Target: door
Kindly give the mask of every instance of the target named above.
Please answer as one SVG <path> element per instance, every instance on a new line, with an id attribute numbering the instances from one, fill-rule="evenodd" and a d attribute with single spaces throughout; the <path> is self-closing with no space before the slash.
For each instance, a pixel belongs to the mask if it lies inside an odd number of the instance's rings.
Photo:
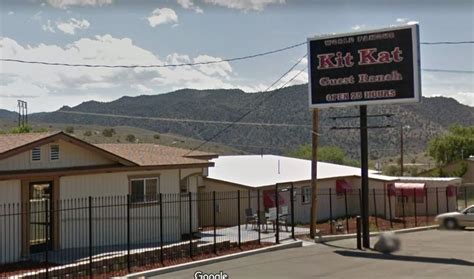
<path id="1" fill-rule="evenodd" d="M 474 206 L 471 206 L 463 211 L 461 216 L 459 216 L 458 221 L 459 225 L 465 227 L 473 227 L 474 225 Z"/>
<path id="2" fill-rule="evenodd" d="M 51 207 L 52 205 L 51 200 L 53 183 L 50 181 L 46 182 L 32 182 L 29 186 L 29 207 L 30 205 L 29 218 L 30 222 L 29 227 L 29 238 L 30 252 L 32 253 L 44 251 L 47 247 L 51 248 L 51 228 L 52 220 Z"/>

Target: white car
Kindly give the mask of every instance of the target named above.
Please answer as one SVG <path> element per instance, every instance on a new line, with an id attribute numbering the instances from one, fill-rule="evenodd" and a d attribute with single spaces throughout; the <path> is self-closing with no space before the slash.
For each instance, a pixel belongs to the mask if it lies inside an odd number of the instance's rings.
<path id="1" fill-rule="evenodd" d="M 470 227 L 474 227 L 474 204 L 459 212 L 452 212 L 440 214 L 435 217 L 435 221 L 441 226 L 445 227 L 446 229 L 450 229 Z"/>

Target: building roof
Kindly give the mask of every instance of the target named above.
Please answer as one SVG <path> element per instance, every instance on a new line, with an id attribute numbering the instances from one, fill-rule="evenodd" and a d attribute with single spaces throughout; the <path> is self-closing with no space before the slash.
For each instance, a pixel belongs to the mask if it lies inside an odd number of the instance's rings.
<path id="1" fill-rule="evenodd" d="M 461 180 L 461 178 L 457 177 L 396 177 L 401 181 L 416 181 L 431 182 L 429 181 L 436 182 L 456 182 Z"/>
<path id="2" fill-rule="evenodd" d="M 208 178 L 245 186 L 254 187 L 260 187 L 282 183 L 302 181 L 307 181 L 311 180 L 311 161 L 281 156 L 271 155 L 239 155 L 237 156 L 221 156 L 211 161 L 215 163 L 214 168 L 210 168 Z M 323 179 L 353 176 L 360 176 L 360 168 L 322 162 L 318 162 L 317 175 L 318 179 Z M 395 181 L 397 178 L 376 174 L 375 171 L 369 171 L 369 178 L 388 181 Z"/>
<path id="3" fill-rule="evenodd" d="M 171 165 L 190 164 L 195 164 L 204 163 L 204 159 L 199 159 L 200 157 L 213 156 L 214 154 L 196 151 L 191 151 L 184 149 L 152 144 L 96 144 L 96 146 L 107 151 L 129 160 L 141 166 Z"/>
<path id="4" fill-rule="evenodd" d="M 152 144 L 91 144 L 59 131 L 54 132 L 34 133 L 6 134 L 0 134 L 0 160 L 28 150 L 38 145 L 42 145 L 54 140 L 61 139 L 91 150 L 127 166 L 163 166 L 178 165 L 201 164 L 208 164 L 209 159 L 217 157 L 217 154 L 197 151 L 191 151 L 184 149 Z"/>
<path id="5" fill-rule="evenodd" d="M 36 142 L 61 133 L 59 130 L 54 132 L 46 132 L 30 133 L 8 134 L 0 134 L 0 154 L 2 154 L 15 149 L 23 146 L 29 144 Z"/>

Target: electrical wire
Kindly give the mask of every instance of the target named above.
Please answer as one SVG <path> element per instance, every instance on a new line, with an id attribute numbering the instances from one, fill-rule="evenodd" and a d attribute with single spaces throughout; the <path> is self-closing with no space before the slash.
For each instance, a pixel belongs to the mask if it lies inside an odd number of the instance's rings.
<path id="1" fill-rule="evenodd" d="M 284 87 L 295 79 L 303 72 L 304 72 L 305 68 L 303 68 L 291 78 L 277 89 L 272 92 L 262 100 L 255 105 L 254 107 L 243 114 L 237 119 L 216 133 L 211 137 L 207 139 L 202 143 L 196 147 L 190 150 L 186 155 L 188 155 L 194 151 L 199 150 L 201 147 L 217 138 L 218 137 L 243 119 L 251 113 L 255 111 L 259 106 L 265 102 L 270 98 L 271 98 Z M 273 85 L 277 83 L 281 80 L 305 58 L 306 58 L 307 54 L 306 54 L 298 60 L 293 66 L 282 75 L 271 85 L 266 89 L 263 93 L 267 92 Z"/>
<path id="2" fill-rule="evenodd" d="M 50 66 L 84 67 L 93 68 L 167 68 L 189 66 L 194 66 L 214 64 L 218 63 L 227 62 L 232 62 L 242 60 L 251 59 L 263 56 L 265 56 L 281 52 L 302 46 L 308 43 L 305 41 L 299 43 L 278 49 L 273 50 L 265 52 L 259 53 L 238 57 L 223 59 L 212 61 L 208 61 L 189 63 L 163 64 L 137 65 L 118 65 L 96 64 L 68 63 L 40 61 L 19 59 L 7 58 L 0 58 L 0 61 L 6 62 L 10 62 L 28 64 L 34 64 Z M 474 44 L 474 41 L 442 41 L 438 42 L 422 42 L 419 44 L 426 45 L 453 45 L 470 44 Z"/>

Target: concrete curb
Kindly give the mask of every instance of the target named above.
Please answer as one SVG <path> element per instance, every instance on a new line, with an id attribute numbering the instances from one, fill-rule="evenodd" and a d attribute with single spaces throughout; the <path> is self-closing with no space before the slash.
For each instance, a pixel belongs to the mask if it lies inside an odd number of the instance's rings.
<path id="1" fill-rule="evenodd" d="M 280 250 L 284 249 L 302 247 L 304 243 L 300 240 L 290 242 L 267 247 L 253 250 L 216 257 L 208 259 L 200 260 L 182 264 L 166 267 L 156 269 L 142 272 L 134 273 L 127 275 L 121 278 L 145 278 L 149 277 L 181 270 L 215 263 L 243 257 L 262 253 Z"/>
<path id="2" fill-rule="evenodd" d="M 396 234 L 408 233 L 413 232 L 429 230 L 438 228 L 440 226 L 436 225 L 430 225 L 432 226 L 427 226 L 412 228 L 403 229 L 390 231 L 378 232 L 371 232 L 370 235 L 371 237 L 380 235 L 381 233 L 388 232 L 392 232 Z M 334 241 L 346 239 L 356 238 L 357 235 L 354 232 L 353 234 L 335 235 L 321 236 L 315 237 L 315 243 L 321 243 Z"/>

